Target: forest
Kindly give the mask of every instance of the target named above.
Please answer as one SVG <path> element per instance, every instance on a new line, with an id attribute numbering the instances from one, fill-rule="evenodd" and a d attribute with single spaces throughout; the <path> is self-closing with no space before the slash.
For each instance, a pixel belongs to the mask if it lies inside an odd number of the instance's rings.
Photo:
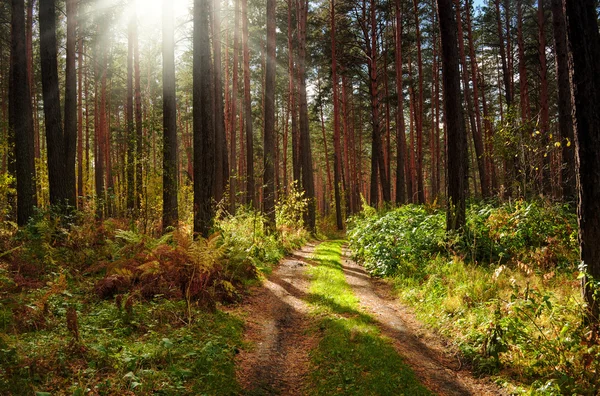
<path id="1" fill-rule="evenodd" d="M 597 395 L 600 389 L 600 11 L 597 0 L 89 0 L 1 0 L 0 9 L 0 395 Z"/>

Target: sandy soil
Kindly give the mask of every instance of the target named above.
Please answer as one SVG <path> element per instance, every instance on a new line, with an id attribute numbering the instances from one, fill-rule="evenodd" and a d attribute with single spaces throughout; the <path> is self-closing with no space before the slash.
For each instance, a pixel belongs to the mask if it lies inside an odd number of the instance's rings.
<path id="1" fill-rule="evenodd" d="M 504 391 L 488 380 L 474 378 L 471 373 L 463 369 L 461 362 L 457 359 L 458 354 L 448 344 L 445 340 L 427 330 L 417 321 L 413 312 L 394 298 L 390 286 L 383 281 L 371 278 L 365 270 L 355 262 L 349 258 L 350 252 L 344 248 L 342 260 L 342 264 L 346 279 L 359 299 L 362 307 L 374 318 L 383 335 L 390 338 L 398 352 L 413 369 L 423 384 L 433 391 L 441 395 L 505 395 Z"/>
<path id="2" fill-rule="evenodd" d="M 237 377 L 243 388 L 242 395 L 306 395 L 309 369 L 309 351 L 316 347 L 318 340 L 315 333 L 309 331 L 318 319 L 311 315 L 307 300 L 310 280 L 306 272 L 316 245 L 311 243 L 283 260 L 262 285 L 252 288 L 247 299 L 234 311 L 246 319 L 245 342 L 252 346 L 241 351 L 237 358 Z M 347 281 L 360 301 L 362 308 L 374 318 L 383 335 L 391 340 L 397 351 L 413 369 L 424 385 L 434 392 L 441 395 L 506 395 L 504 391 L 488 380 L 475 378 L 461 363 L 455 350 L 441 337 L 427 330 L 417 321 L 413 312 L 394 298 L 390 286 L 383 281 L 371 278 L 363 268 L 349 258 L 349 251 L 343 250 L 342 265 Z"/>
<path id="3" fill-rule="evenodd" d="M 314 319 L 308 314 L 309 308 L 305 301 L 310 283 L 306 276 L 307 259 L 312 256 L 316 245 L 310 244 L 281 261 L 278 266 L 261 287 L 251 289 L 249 297 L 241 307 L 242 313 L 247 319 L 245 341 L 254 346 L 251 350 L 241 351 L 238 357 L 238 368 L 237 376 L 244 389 L 242 394 L 251 395 L 304 395 L 309 360 L 308 353 L 315 345 L 315 340 L 307 331 Z"/>

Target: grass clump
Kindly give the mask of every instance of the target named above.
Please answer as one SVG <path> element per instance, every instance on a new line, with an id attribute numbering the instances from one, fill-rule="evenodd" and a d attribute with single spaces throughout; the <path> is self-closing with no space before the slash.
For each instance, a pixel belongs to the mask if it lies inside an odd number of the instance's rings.
<path id="1" fill-rule="evenodd" d="M 592 327 L 584 323 L 584 310 L 579 291 L 575 216 L 568 207 L 521 201 L 497 206 L 488 204 L 472 205 L 467 212 L 467 225 L 462 235 L 445 235 L 443 228 L 443 213 L 439 210 L 411 206 L 397 209 L 387 214 L 372 214 L 357 219 L 351 232 L 351 245 L 355 253 L 372 272 L 388 275 L 397 287 L 400 297 L 414 307 L 419 317 L 441 333 L 451 338 L 478 374 L 498 374 L 512 382 L 513 392 L 531 394 L 597 394 L 600 377 L 600 346 Z M 389 252 L 406 252 L 406 254 L 390 264 L 385 261 Z M 419 227 L 429 230 L 428 235 L 407 230 Z M 409 263 L 402 257 L 413 257 L 419 255 L 419 259 Z M 430 230 L 433 222 L 439 225 L 437 230 Z M 410 223 L 406 217 L 417 214 Z M 373 271 L 373 268 L 386 268 L 381 272 Z M 432 241 L 434 246 L 421 248 Z"/>
<path id="2" fill-rule="evenodd" d="M 317 348 L 311 352 L 311 360 L 313 367 L 311 375 L 312 385 L 308 393 L 322 395 L 340 394 L 349 395 L 385 395 L 392 394 L 427 395 L 432 394 L 420 384 L 412 372 L 388 341 L 384 339 L 370 317 L 359 310 L 359 302 L 346 282 L 341 266 L 341 241 L 323 243 L 317 247 L 314 256 L 318 265 L 309 270 L 312 277 L 311 292 L 311 302 L 315 308 L 315 314 L 321 317 L 318 327 L 321 339 Z"/>

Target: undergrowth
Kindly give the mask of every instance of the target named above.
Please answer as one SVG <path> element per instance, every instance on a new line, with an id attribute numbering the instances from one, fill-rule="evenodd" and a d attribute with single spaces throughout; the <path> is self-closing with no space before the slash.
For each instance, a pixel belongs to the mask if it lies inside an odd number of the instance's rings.
<path id="1" fill-rule="evenodd" d="M 3 249 L 0 258 L 0 394 L 21 395 L 82 395 L 86 394 L 115 395 L 239 394 L 240 389 L 235 377 L 233 358 L 241 346 L 242 320 L 219 310 L 220 305 L 237 301 L 244 292 L 246 284 L 262 276 L 288 251 L 303 245 L 308 236 L 301 223 L 294 223 L 293 214 L 303 203 L 292 200 L 283 206 L 278 204 L 278 214 L 282 220 L 275 232 L 265 233 L 263 225 L 266 219 L 260 214 L 240 207 L 235 217 L 220 212 L 211 237 L 194 239 L 190 230 L 184 225 L 158 238 L 130 228 L 128 220 L 111 219 L 97 223 L 92 214 L 75 212 L 68 218 L 41 211 L 27 226 L 11 236 L 0 238 Z"/>
<path id="2" fill-rule="evenodd" d="M 597 393 L 600 376 L 600 347 L 592 329 L 584 323 L 584 307 L 580 295 L 575 213 L 568 207 L 538 202 L 520 201 L 499 206 L 487 204 L 473 205 L 467 210 L 467 225 L 462 235 L 449 235 L 444 232 L 445 219 L 443 211 L 437 208 L 409 205 L 384 213 L 377 213 L 371 209 L 354 219 L 349 235 L 350 244 L 356 256 L 372 274 L 391 277 L 402 299 L 412 305 L 420 318 L 449 338 L 460 348 L 463 358 L 478 374 L 493 374 L 508 379 L 514 392 L 530 394 L 572 394 L 593 395 Z"/>

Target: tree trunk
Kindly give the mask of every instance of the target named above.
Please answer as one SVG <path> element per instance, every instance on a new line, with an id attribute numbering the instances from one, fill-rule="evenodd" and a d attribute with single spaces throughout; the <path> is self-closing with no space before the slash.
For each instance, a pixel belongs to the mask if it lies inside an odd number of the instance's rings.
<path id="1" fill-rule="evenodd" d="M 67 195 L 70 205 L 77 206 L 76 191 L 76 168 L 77 136 L 77 84 L 76 61 L 76 21 L 77 5 L 76 0 L 66 0 L 67 27 L 66 48 L 65 96 L 64 101 L 65 122 L 64 127 L 65 173 L 63 176 L 66 180 L 68 190 Z"/>
<path id="2" fill-rule="evenodd" d="M 453 9 L 452 0 L 437 0 L 442 47 L 442 60 L 445 110 L 445 117 L 447 128 L 447 182 L 448 186 L 447 231 L 459 230 L 465 225 L 466 194 L 468 173 L 467 141 L 461 100 L 459 62 L 457 32 L 457 22 L 454 17 L 455 13 Z"/>
<path id="3" fill-rule="evenodd" d="M 556 56 L 556 72 L 558 83 L 558 125 L 561 137 L 562 157 L 561 175 L 562 181 L 562 196 L 564 201 L 569 202 L 574 202 L 577 194 L 575 172 L 575 153 L 571 98 L 569 79 L 568 51 L 567 42 L 566 23 L 562 0 L 552 0 L 553 27 Z"/>
<path id="4" fill-rule="evenodd" d="M 340 189 L 341 185 L 341 158 L 340 126 L 338 78 L 337 73 L 336 29 L 336 19 L 335 0 L 331 0 L 331 37 L 332 59 L 333 108 L 334 116 L 334 132 L 333 136 L 334 148 L 334 190 L 336 213 L 336 224 L 338 230 L 343 230 L 343 224 L 341 198 L 341 193 Z"/>
<path id="5" fill-rule="evenodd" d="M 539 50 L 540 72 L 540 121 L 542 163 L 542 192 L 547 196 L 551 196 L 552 192 L 550 169 L 550 154 L 549 121 L 548 86 L 546 52 L 545 15 L 544 13 L 543 0 L 538 0 L 538 14 L 539 36 Z"/>
<path id="6" fill-rule="evenodd" d="M 229 179 L 229 157 L 227 145 L 223 91 L 221 36 L 221 0 L 215 0 L 211 3 L 213 8 L 212 25 L 213 40 L 214 68 L 215 110 L 215 170 L 214 191 L 215 201 L 219 202 L 223 199 L 225 187 Z M 232 161 L 236 160 L 232 158 Z"/>
<path id="7" fill-rule="evenodd" d="M 528 89 L 527 70 L 525 58 L 525 47 L 523 33 L 523 23 L 522 0 L 517 0 L 517 33 L 518 47 L 519 69 L 520 104 L 521 110 L 521 121 L 523 125 L 529 120 L 529 96 Z"/>
<path id="8" fill-rule="evenodd" d="M 403 30 L 402 17 L 401 0 L 395 0 L 396 36 L 395 34 L 396 54 L 395 62 L 396 74 L 397 97 L 398 105 L 396 113 L 396 150 L 397 154 L 396 173 L 396 203 L 401 204 L 406 203 L 406 142 L 405 131 L 404 108 L 403 79 L 402 41 L 402 28 Z"/>
<path id="9" fill-rule="evenodd" d="M 128 23 L 128 42 L 127 65 L 126 96 L 126 117 L 127 143 L 126 166 L 127 190 L 127 200 L 126 205 L 129 217 L 138 217 L 134 214 L 135 206 L 135 156 L 135 134 L 133 106 L 133 44 L 135 37 L 135 32 L 137 23 L 135 14 L 132 14 Z"/>
<path id="10" fill-rule="evenodd" d="M 264 167 L 263 184 L 264 186 L 263 209 L 268 221 L 268 227 L 272 232 L 275 228 L 275 131 L 275 97 L 276 39 L 275 33 L 276 29 L 276 0 L 267 0 L 267 35 L 266 56 L 264 106 Z"/>
<path id="11" fill-rule="evenodd" d="M 18 226 L 24 226 L 34 214 L 34 209 L 37 205 L 35 164 L 34 159 L 34 131 L 32 109 L 31 94 L 27 72 L 27 55 L 25 33 L 24 0 L 12 0 L 11 35 L 11 69 L 10 77 L 12 81 L 10 85 L 9 110 L 9 129 L 13 132 L 15 139 L 15 151 L 17 186 L 17 222 Z"/>
<path id="12" fill-rule="evenodd" d="M 315 190 L 309 128 L 305 71 L 306 55 L 306 33 L 308 6 L 308 0 L 298 0 L 297 5 L 298 39 L 298 81 L 299 103 L 299 120 L 300 156 L 302 180 L 302 186 L 305 192 L 305 196 L 308 200 L 308 209 L 305 219 L 305 223 L 309 230 L 314 233 L 316 231 Z"/>
<path id="13" fill-rule="evenodd" d="M 163 0 L 163 41 L 162 45 L 163 59 L 163 177 L 163 233 L 169 228 L 177 225 L 178 217 L 178 163 L 177 159 L 178 153 L 177 137 L 175 64 L 174 51 L 175 42 L 174 37 L 173 14 L 173 3 L 169 0 Z"/>
<path id="14" fill-rule="evenodd" d="M 600 312 L 600 305 L 596 297 L 597 289 L 591 282 L 596 283 L 600 276 L 600 194 L 600 123 L 600 65 L 600 35 L 597 22 L 596 1 L 592 0 L 566 1 L 566 14 L 568 30 L 568 38 L 571 50 L 571 87 L 573 95 L 575 143 L 577 154 L 576 158 L 577 182 L 579 198 L 578 211 L 580 254 L 581 262 L 585 264 L 587 274 L 582 280 L 582 288 L 583 296 L 587 304 L 589 322 L 597 326 Z"/>
<path id="15" fill-rule="evenodd" d="M 210 0 L 194 0 L 194 10 L 193 20 L 194 24 L 193 39 L 193 118 L 194 148 L 194 232 L 201 235 L 205 238 L 209 236 L 212 226 L 213 216 L 213 208 L 212 204 L 215 168 L 214 160 L 215 138 L 213 106 L 214 102 L 213 98 L 211 60 L 211 47 L 209 35 L 209 24 L 208 17 Z"/>
<path id="16" fill-rule="evenodd" d="M 84 67 L 83 58 L 83 37 L 80 35 L 79 42 L 78 65 L 78 103 L 77 108 L 78 118 L 77 141 L 77 203 L 79 210 L 83 209 L 84 182 L 83 173 L 83 122 L 84 124 L 83 115 L 83 71 Z"/>
<path id="17" fill-rule="evenodd" d="M 142 206 L 143 186 L 143 171 L 144 153 L 143 130 L 142 102 L 141 95 L 141 82 L 140 65 L 139 40 L 137 22 L 134 27 L 133 48 L 134 80 L 134 96 L 135 128 L 136 132 L 135 137 L 135 145 L 136 149 L 135 160 L 135 207 L 140 211 Z"/>
<path id="18" fill-rule="evenodd" d="M 254 141 L 253 128 L 252 105 L 251 97 L 250 74 L 249 34 L 248 5 L 248 0 L 241 0 L 242 14 L 242 37 L 243 53 L 244 75 L 244 93 L 245 115 L 246 143 L 246 195 L 245 203 L 250 205 L 257 210 L 257 205 L 255 189 L 254 172 Z"/>
<path id="19" fill-rule="evenodd" d="M 50 197 L 50 205 L 70 205 L 75 203 L 70 201 L 72 197 L 71 186 L 67 176 L 66 162 L 65 139 L 63 131 L 60 109 L 59 80 L 58 76 L 55 5 L 55 0 L 40 0 L 39 6 L 40 50 L 40 55 L 46 132 Z"/>
<path id="20" fill-rule="evenodd" d="M 485 165 L 483 139 L 478 125 L 475 118 L 475 113 L 471 99 L 471 94 L 469 86 L 469 78 L 464 45 L 464 40 L 460 7 L 460 0 L 454 0 L 458 30 L 459 50 L 462 66 L 462 72 L 464 92 L 473 140 L 478 171 L 482 194 L 483 197 L 487 197 L 490 195 Z M 473 79 L 473 84 L 476 85 L 476 74 Z M 475 62 L 473 57 L 470 62 Z"/>
<path id="21" fill-rule="evenodd" d="M 415 15 L 415 31 L 417 43 L 417 65 L 419 77 L 418 81 L 419 89 L 418 101 L 415 104 L 415 119 L 417 146 L 416 161 L 416 167 L 415 167 L 417 183 L 417 195 L 418 203 L 422 204 L 425 203 L 423 169 L 423 119 L 424 109 L 423 66 L 421 44 L 421 38 L 419 16 L 418 0 L 413 0 L 414 11 Z"/>
<path id="22" fill-rule="evenodd" d="M 240 0 L 235 0 L 234 19 L 234 32 L 233 55 L 233 62 L 232 81 L 230 123 L 231 130 L 230 139 L 230 156 L 231 160 L 229 163 L 230 167 L 229 182 L 229 210 L 232 215 L 235 214 L 236 206 L 236 189 L 238 173 L 237 166 L 237 146 L 236 131 L 237 121 L 238 83 L 239 55 L 239 51 L 240 31 L 239 26 Z"/>

